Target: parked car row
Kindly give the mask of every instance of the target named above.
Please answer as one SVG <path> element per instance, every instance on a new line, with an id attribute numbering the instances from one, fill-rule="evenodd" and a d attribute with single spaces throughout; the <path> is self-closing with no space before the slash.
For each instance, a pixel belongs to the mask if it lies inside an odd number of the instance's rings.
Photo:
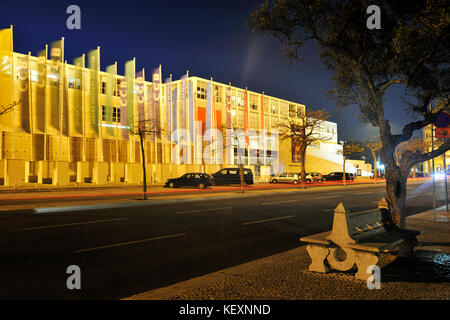
<path id="1" fill-rule="evenodd" d="M 343 172 L 332 172 L 326 175 L 323 175 L 317 172 L 311 172 L 306 174 L 305 182 L 309 183 L 313 182 L 334 181 L 343 180 Z M 300 179 L 301 173 L 286 173 L 272 176 L 269 183 L 290 183 L 297 184 L 302 180 Z M 345 173 L 346 179 L 351 181 L 355 180 L 355 175 L 352 173 Z"/>
<path id="2" fill-rule="evenodd" d="M 187 173 L 177 178 L 168 179 L 165 186 L 171 188 L 187 186 L 194 186 L 203 189 L 213 185 L 225 185 L 240 184 L 240 168 L 227 168 L 219 171 L 212 175 L 204 173 Z M 254 183 L 253 176 L 251 169 L 244 169 L 244 181 L 245 185 L 251 185 Z"/>
<path id="3" fill-rule="evenodd" d="M 225 168 L 211 175 L 204 173 L 187 173 L 178 178 L 168 179 L 165 186 L 171 188 L 187 186 L 194 186 L 202 189 L 214 185 L 224 185 L 241 184 L 240 168 Z M 339 181 L 343 180 L 343 172 L 332 172 L 326 175 L 323 175 L 317 172 L 310 172 L 306 174 L 306 183 L 329 181 Z M 275 175 L 270 178 L 270 183 L 289 183 L 298 184 L 301 180 L 301 173 L 283 173 L 285 174 Z M 252 169 L 243 169 L 245 186 L 254 184 Z M 354 173 L 345 173 L 346 180 L 352 181 L 356 179 Z"/>
<path id="4" fill-rule="evenodd" d="M 285 174 L 276 175 L 271 177 L 270 182 L 271 183 L 289 183 L 298 184 L 301 180 L 301 173 L 283 173 Z M 324 181 L 324 180 L 321 174 L 316 172 L 312 172 L 310 173 L 306 173 L 306 180 L 304 180 L 308 183 L 313 182 L 320 182 Z"/>
<path id="5" fill-rule="evenodd" d="M 343 180 L 344 173 L 342 172 L 332 172 L 324 176 L 325 180 L 328 181 L 339 181 Z M 345 173 L 345 180 L 349 180 L 351 181 L 355 180 L 355 175 L 352 173 Z"/>

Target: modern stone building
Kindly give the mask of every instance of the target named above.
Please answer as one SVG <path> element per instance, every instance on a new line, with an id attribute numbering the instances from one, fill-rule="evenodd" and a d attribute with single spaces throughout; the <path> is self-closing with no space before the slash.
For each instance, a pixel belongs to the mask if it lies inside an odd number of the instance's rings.
<path id="1" fill-rule="evenodd" d="M 139 183 L 142 179 L 140 138 L 130 132 L 140 128 L 144 122 L 153 124 L 143 143 L 146 158 L 148 182 L 159 183 L 184 173 L 201 171 L 213 173 L 227 166 L 235 166 L 239 160 L 253 170 L 257 180 L 266 180 L 270 174 L 282 171 L 298 172 L 300 167 L 295 157 L 293 148 L 289 141 L 279 142 L 275 121 L 305 111 L 304 105 L 210 80 L 187 75 L 178 80 L 167 77 L 163 81 L 161 65 L 150 73 L 135 69 L 135 60 L 127 61 L 124 75 L 117 74 L 117 64 L 106 67 L 105 71 L 100 71 L 100 47 L 68 64 L 64 57 L 64 39 L 54 42 L 36 56 L 14 52 L 12 45 L 12 29 L 0 30 L 0 107 L 19 102 L 11 111 L 0 116 L 0 185 L 11 186 L 38 183 L 58 185 L 71 185 L 83 183 L 104 184 Z M 342 170 L 342 157 L 338 151 L 343 147 L 337 143 L 337 123 L 327 122 L 318 130 L 332 137 L 308 149 L 307 170 L 325 173 Z M 226 129 L 240 129 L 245 134 L 241 137 L 226 134 Z"/>

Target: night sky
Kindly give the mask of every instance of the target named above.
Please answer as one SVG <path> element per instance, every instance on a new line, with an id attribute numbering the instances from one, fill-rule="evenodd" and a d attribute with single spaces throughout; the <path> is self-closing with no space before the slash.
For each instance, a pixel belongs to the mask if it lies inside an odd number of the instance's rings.
<path id="1" fill-rule="evenodd" d="M 124 73 L 124 63 L 136 57 L 137 70 L 144 68 L 149 71 L 161 64 L 164 80 L 172 73 L 174 79 L 179 79 L 188 69 L 190 75 L 227 83 L 254 91 L 300 103 L 313 108 L 327 108 L 333 115 L 331 120 L 338 123 L 339 140 L 363 140 L 378 133 L 370 124 L 363 124 L 349 111 L 337 112 L 334 102 L 327 99 L 324 94 L 331 86 L 331 72 L 325 70 L 318 57 L 318 51 L 312 42 L 303 49 L 304 61 L 291 64 L 282 55 L 280 42 L 265 35 L 252 33 L 246 26 L 245 19 L 249 19 L 252 10 L 264 0 L 252 1 L 135 1 L 131 0 L 121 1 L 8 1 L 7 5 L 3 4 L 0 14 L 0 29 L 14 25 L 14 52 L 35 54 L 53 41 L 65 36 L 65 60 L 72 64 L 73 58 L 101 46 L 101 70 L 117 61 L 120 75 Z M 411 118 L 404 113 L 404 106 L 400 99 L 403 91 L 395 88 L 388 92 L 385 115 L 390 119 L 393 130 L 398 132 Z M 81 9 L 81 30 L 67 30 L 66 21 L 69 16 L 66 12 L 67 6 L 77 4 Z"/>

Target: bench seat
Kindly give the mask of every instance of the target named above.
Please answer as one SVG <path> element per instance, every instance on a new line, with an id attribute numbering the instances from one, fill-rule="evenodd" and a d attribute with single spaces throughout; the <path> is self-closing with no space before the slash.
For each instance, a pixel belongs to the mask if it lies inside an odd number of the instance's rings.
<path id="1" fill-rule="evenodd" d="M 418 231 L 412 230 L 401 229 L 395 232 L 387 232 L 380 233 L 372 237 L 365 239 L 364 238 L 360 239 L 356 238 L 359 242 L 352 244 L 346 244 L 347 247 L 359 250 L 375 252 L 389 252 L 403 243 L 408 240 L 422 233 Z"/>
<path id="2" fill-rule="evenodd" d="M 416 236 L 420 235 L 421 231 L 403 229 L 399 229 L 394 231 L 388 231 L 384 228 L 382 212 L 387 206 L 387 200 L 383 198 L 379 203 L 379 209 L 361 211 L 350 215 L 341 202 L 334 211 L 333 230 L 311 235 L 300 238 L 300 241 L 308 243 L 307 249 L 312 261 L 309 267 L 309 271 L 323 272 L 327 272 L 331 270 L 348 271 L 356 266 L 358 271 L 355 275 L 356 279 L 366 280 L 369 276 L 366 272 L 371 269 L 370 267 L 378 264 L 380 260 L 379 254 L 393 252 L 395 248 L 399 247 L 398 256 L 410 256 L 417 241 Z"/>

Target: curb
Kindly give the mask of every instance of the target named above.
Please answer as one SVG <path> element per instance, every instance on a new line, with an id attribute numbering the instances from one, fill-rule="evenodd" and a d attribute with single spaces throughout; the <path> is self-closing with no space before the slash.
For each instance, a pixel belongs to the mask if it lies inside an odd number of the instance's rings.
<path id="1" fill-rule="evenodd" d="M 122 189 L 126 188 L 127 189 L 138 188 L 142 187 L 142 184 L 128 184 L 124 185 L 107 185 L 85 186 L 66 186 L 60 187 L 56 186 L 42 187 L 23 187 L 25 188 L 17 187 L 18 188 L 6 187 L 0 186 L 0 194 L 11 193 L 24 193 L 43 192 L 66 191 L 90 191 L 99 190 Z M 359 185 L 384 185 L 386 181 L 376 181 L 364 180 L 364 182 L 356 182 L 348 183 L 345 185 L 339 184 L 338 182 L 334 183 L 330 180 L 331 184 L 313 184 L 285 186 L 286 189 L 295 188 L 312 188 L 335 187 L 345 187 Z M 149 184 L 148 187 L 150 189 L 149 194 L 152 188 L 163 188 L 165 184 Z M 426 178 L 416 178 L 407 182 L 411 183 L 422 182 L 428 179 Z M 257 186 L 260 183 L 255 183 L 256 188 L 262 188 Z"/>
<path id="2" fill-rule="evenodd" d="M 114 208 L 139 207 L 184 202 L 207 201 L 230 199 L 245 197 L 245 198 L 260 197 L 267 195 L 280 194 L 288 194 L 310 192 L 316 192 L 324 189 L 325 188 L 337 189 L 351 187 L 363 187 L 365 184 L 354 184 L 356 185 L 338 186 L 340 185 L 323 186 L 319 188 L 309 188 L 289 187 L 277 189 L 258 189 L 248 190 L 244 193 L 239 192 L 238 189 L 234 190 L 215 191 L 213 190 L 209 193 L 211 196 L 196 197 L 197 194 L 188 194 L 184 195 L 177 192 L 164 194 L 164 193 L 152 195 L 158 199 L 140 200 L 137 202 L 121 202 L 109 204 L 90 204 L 74 206 L 68 205 L 49 207 L 43 207 L 9 210 L 0 210 L 0 215 L 25 214 L 33 214 L 52 213 L 85 210 L 98 210 Z M 167 198 L 163 199 L 159 198 L 164 196 L 175 197 L 183 197 L 173 199 Z M 87 201 L 94 201 L 96 200 L 91 200 L 87 199 Z M 231 193 L 236 193 L 233 195 L 229 194 Z M 57 197 L 61 198 L 65 197 Z"/>
<path id="3" fill-rule="evenodd" d="M 226 190 L 211 190 L 207 194 L 212 196 L 195 197 L 199 194 L 189 190 L 185 192 L 189 194 L 182 194 L 186 191 L 162 192 L 149 193 L 150 196 L 153 196 L 157 199 L 139 200 L 144 202 L 121 202 L 110 204 L 90 204 L 74 206 L 65 205 L 50 207 L 27 208 L 23 209 L 7 210 L 0 210 L 0 215 L 48 213 L 64 212 L 82 210 L 98 210 L 102 209 L 126 207 L 143 206 L 148 206 L 181 202 L 206 201 L 229 199 L 244 197 L 259 197 L 270 194 L 287 194 L 307 192 L 315 192 L 328 189 L 335 190 L 363 187 L 368 185 L 381 186 L 381 183 L 372 183 L 363 183 L 343 185 L 321 185 L 308 187 L 296 186 L 288 186 L 275 189 L 264 188 L 262 187 L 255 189 L 247 189 L 245 193 L 239 192 L 239 188 L 234 189 L 226 188 Z M 160 199 L 165 196 L 170 197 L 182 197 L 173 199 L 167 198 Z M 59 196 L 55 198 L 64 199 L 64 196 Z M 97 201 L 87 198 L 86 201 Z M 79 199 L 83 199 L 81 194 Z M 136 194 L 140 194 L 138 191 Z M 236 193 L 232 195 L 229 194 Z"/>

